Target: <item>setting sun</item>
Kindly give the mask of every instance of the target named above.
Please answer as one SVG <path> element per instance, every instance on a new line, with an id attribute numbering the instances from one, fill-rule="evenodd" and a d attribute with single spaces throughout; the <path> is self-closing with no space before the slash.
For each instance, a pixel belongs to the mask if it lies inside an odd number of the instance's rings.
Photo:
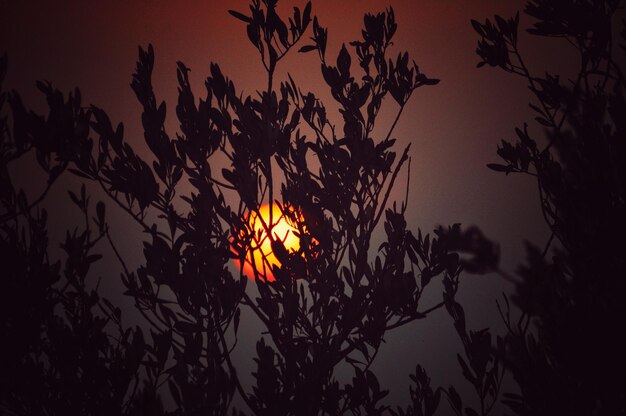
<path id="1" fill-rule="evenodd" d="M 255 276 L 254 271 L 256 269 L 261 280 L 274 281 L 275 278 L 271 270 L 272 265 L 280 266 L 280 262 L 273 252 L 270 239 L 265 231 L 263 224 L 269 224 L 270 220 L 270 204 L 265 204 L 260 207 L 259 212 L 260 220 L 255 212 L 250 214 L 248 222 L 250 230 L 255 233 L 247 253 L 243 268 L 243 273 L 249 278 L 254 280 Z M 300 246 L 300 238 L 296 235 L 297 229 L 282 215 L 278 205 L 274 203 L 272 208 L 273 224 L 270 228 L 275 241 L 281 241 L 288 252 L 295 252 L 299 250 Z M 235 263 L 240 270 L 241 265 L 239 260 L 235 259 Z"/>

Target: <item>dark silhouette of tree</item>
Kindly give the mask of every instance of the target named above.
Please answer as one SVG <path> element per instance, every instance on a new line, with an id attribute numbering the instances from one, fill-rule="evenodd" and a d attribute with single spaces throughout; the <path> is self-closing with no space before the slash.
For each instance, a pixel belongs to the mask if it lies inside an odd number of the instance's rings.
<path id="1" fill-rule="evenodd" d="M 530 106 L 536 114 L 535 122 L 542 132 L 533 134 L 527 124 L 516 130 L 516 142 L 502 141 L 497 153 L 506 163 L 488 165 L 491 169 L 507 174 L 522 173 L 536 180 L 542 213 L 552 234 L 544 248 L 528 244 L 528 260 L 519 270 L 520 279 L 513 302 L 522 312 L 518 320 L 511 317 L 508 298 L 501 311 L 508 329 L 505 362 L 520 387 L 519 393 L 507 393 L 505 401 L 516 414 L 527 415 L 582 414 L 613 415 L 626 413 L 626 338 L 624 334 L 626 306 L 622 299 L 626 284 L 625 242 L 626 228 L 626 116 L 625 87 L 623 71 L 626 31 L 623 13 L 624 2 L 610 0 L 576 1 L 531 0 L 526 4 L 525 13 L 536 20 L 528 33 L 547 38 L 559 38 L 565 47 L 573 48 L 578 55 L 577 70 L 573 76 L 554 74 L 536 75 L 529 70 L 518 47 L 518 16 L 507 20 L 495 15 L 495 22 L 471 22 L 482 39 L 478 42 L 479 67 L 485 64 L 502 69 L 525 80 L 533 97 Z M 621 23 L 621 43 L 615 42 L 614 33 Z"/>
<path id="2" fill-rule="evenodd" d="M 233 16 L 242 21 L 267 73 L 267 88 L 254 97 L 241 95 L 216 64 L 211 64 L 204 97 L 197 100 L 188 81 L 188 67 L 178 62 L 179 95 L 176 110 L 181 130 L 173 137 L 165 130 L 166 104 L 157 100 L 151 82 L 154 48 L 141 49 L 131 86 L 142 106 L 143 138 L 154 160 L 144 161 L 124 139 L 124 124 L 113 125 L 105 111 L 93 105 L 83 107 L 78 89 L 67 98 L 48 83 L 37 83 L 50 107 L 47 116 L 28 111 L 15 91 L 8 95 L 14 126 L 3 125 L 3 242 L 13 270 L 11 283 L 27 298 L 34 284 L 41 299 L 33 311 L 17 297 L 6 303 L 5 339 L 19 339 L 3 377 L 2 407 L 9 413 L 51 412 L 74 408 L 81 413 L 161 413 L 160 395 L 165 384 L 180 414 L 226 414 L 237 391 L 253 414 L 380 414 L 388 408 L 380 402 L 386 395 L 370 368 L 386 332 L 427 315 L 445 304 L 422 306 L 418 300 L 433 278 L 444 279 L 447 299 L 454 296 L 462 266 L 458 255 L 448 250 L 443 236 L 415 235 L 405 227 L 406 202 L 389 204 L 390 192 L 409 157 L 409 146 L 397 157 L 392 133 L 405 105 L 416 89 L 439 82 L 424 75 L 405 52 L 390 60 L 387 53 L 396 29 L 393 10 L 364 17 L 363 39 L 351 43 L 356 60 L 343 45 L 334 64 L 326 60 L 327 32 L 311 14 L 310 2 L 302 11 L 296 7 L 287 24 L 276 12 L 276 1 L 252 1 L 249 15 L 231 10 Z M 85 229 L 69 233 L 63 246 L 68 256 L 61 274 L 61 263 L 50 264 L 46 254 L 45 211 L 36 207 L 65 170 L 95 185 L 149 235 L 144 245 L 144 264 L 131 271 L 109 232 L 104 203 L 98 202 L 93 219 L 85 189 L 69 196 L 85 216 Z M 144 338 L 142 328 L 128 329 L 122 325 L 120 310 L 85 285 L 90 265 L 100 257 L 90 253 L 99 241 L 107 241 L 121 264 L 123 285 L 150 327 L 151 339 Z M 321 101 L 313 93 L 300 91 L 292 77 L 278 84 L 274 79 L 275 67 L 311 26 L 313 44 L 300 46 L 300 52 L 318 51 L 323 77 L 340 109 L 341 129 L 332 124 Z M 245 392 L 229 354 L 236 343 L 241 307 L 250 307 L 268 331 L 257 343 L 256 386 Z M 23 191 L 13 189 L 7 165 L 31 150 L 49 179 L 42 196 L 29 204 Z M 243 265 L 250 249 L 267 238 L 280 265 L 252 263 L 259 297 L 254 300 L 245 290 L 248 280 L 241 269 L 235 277 L 226 265 L 234 257 Z M 440 391 L 433 392 L 423 369 L 416 369 L 413 405 L 431 415 L 439 403 Z M 390 96 L 400 107 L 384 138 L 371 134 L 384 98 Z M 278 218 L 285 218 L 296 228 L 301 249 L 290 252 L 271 230 Z M 333 372 L 341 362 L 354 368 L 353 381 L 340 385 Z M 50 395 L 31 402 L 30 373 Z M 373 232 L 382 221 L 387 239 L 378 247 L 370 247 Z M 194 191 L 177 199 L 177 185 L 186 179 Z M 256 232 L 246 220 L 256 214 L 265 232 Z M 231 165 L 216 172 L 216 155 L 225 156 Z M 258 211 L 263 203 L 270 203 L 270 220 L 263 220 Z M 22 320 L 29 324 L 30 336 L 21 335 Z M 91 384 L 76 398 L 73 390 Z M 225 202 L 234 195 L 235 206 Z"/>
<path id="3" fill-rule="evenodd" d="M 67 256 L 65 263 L 51 261 L 48 255 L 47 211 L 36 206 L 69 163 L 73 150 L 62 146 L 74 144 L 75 134 L 84 139 L 88 129 L 73 129 L 87 126 L 86 114 L 80 107 L 80 95 L 71 95 L 65 103 L 59 94 L 40 84 L 47 92 L 53 110 L 47 120 L 18 110 L 13 112 L 14 130 L 10 133 L 6 117 L 0 121 L 2 134 L 0 174 L 0 198 L 4 211 L 1 223 L 0 257 L 3 266 L 1 304 L 3 352 L 0 356 L 2 372 L 0 377 L 1 409 L 3 414 L 136 414 L 152 413 L 160 407 L 152 389 L 140 386 L 139 369 L 146 354 L 143 333 L 139 327 L 123 329 L 120 309 L 98 295 L 97 290 L 88 289 L 87 281 L 90 266 L 102 256 L 92 253 L 97 242 L 107 235 L 103 202 L 98 202 L 94 218 L 84 185 L 79 196 L 70 191 L 69 195 L 84 219 L 84 227 L 67 233 L 61 247 Z M 35 202 L 29 204 L 25 192 L 14 188 L 8 168 L 10 163 L 33 151 L 37 154 L 38 163 L 48 175 L 47 188 Z M 23 110 L 19 97 L 13 94 L 8 97 L 12 108 Z M 5 56 L 0 62 L 0 80 L 4 79 L 7 61 Z M 1 93 L 0 106 L 5 105 L 7 94 Z M 38 136 L 30 136 L 24 131 L 38 132 Z M 66 129 L 57 131 L 62 125 Z M 53 151 L 56 157 L 51 161 Z"/>
<path id="4" fill-rule="evenodd" d="M 525 12 L 538 20 L 531 34 L 565 38 L 580 52 L 581 66 L 577 78 L 563 83 L 557 75 L 531 76 L 517 48 L 518 17 L 472 24 L 481 37 L 477 51 L 483 62 L 523 77 L 529 84 L 545 139 L 533 138 L 526 125 L 517 130 L 518 143 L 503 142 L 497 152 L 507 164 L 489 164 L 496 171 L 527 174 L 537 179 L 541 208 L 553 235 L 543 249 L 529 246 L 529 263 L 522 267 L 514 303 L 522 315 L 513 323 L 509 302 L 501 310 L 508 331 L 503 337 L 467 328 L 464 309 L 456 300 L 460 274 L 498 271 L 498 249 L 476 228 L 440 227 L 432 236 L 406 229 L 407 203 L 388 200 L 402 170 L 410 166 L 409 145 L 396 154 L 393 130 L 414 90 L 439 82 L 424 75 L 406 53 L 388 57 L 396 27 L 393 9 L 365 17 L 361 39 L 342 46 L 335 60 L 326 60 L 327 31 L 312 14 L 310 2 L 286 19 L 276 13 L 276 0 L 252 0 L 249 12 L 229 12 L 243 24 L 267 74 L 266 86 L 254 96 L 246 96 L 212 63 L 201 99 L 192 90 L 185 64 L 178 62 L 177 134 L 165 130 L 166 104 L 157 100 L 152 84 L 154 48 L 141 49 L 131 86 L 142 107 L 141 123 L 150 160 L 145 159 L 125 140 L 123 123 L 114 124 L 102 108 L 83 105 L 78 89 L 66 97 L 49 83 L 37 83 L 49 106 L 44 116 L 28 110 L 17 92 L 0 93 L 0 114 L 11 113 L 0 120 L 0 256 L 8 271 L 1 282 L 2 336 L 9 348 L 0 358 L 0 407 L 5 414 L 189 414 L 326 415 L 353 414 L 434 415 L 443 395 L 456 415 L 488 415 L 497 401 L 506 369 L 521 387 L 518 393 L 505 393 L 504 400 L 516 414 L 624 414 L 623 306 L 616 295 L 624 286 L 624 166 L 624 82 L 611 27 L 618 1 L 530 1 Z M 479 408 L 465 404 L 454 386 L 434 388 L 420 364 L 411 377 L 410 406 L 393 409 L 383 402 L 387 392 L 370 369 L 387 331 L 426 317 L 438 308 L 446 308 L 462 341 L 463 353 L 457 356 L 462 374 L 474 387 Z M 79 193 L 68 192 L 80 220 L 63 240 L 64 261 L 48 258 L 47 212 L 39 206 L 65 171 L 85 181 Z M 291 74 L 283 81 L 275 80 L 276 65 L 294 48 L 319 54 L 322 75 L 339 110 L 337 127 L 316 94 L 301 90 Z M 121 281 L 145 324 L 131 328 L 124 324 L 120 308 L 99 295 L 90 269 L 102 244 L 110 246 L 122 271 Z M 145 235 L 143 263 L 133 271 L 111 235 L 105 202 L 90 203 L 93 187 L 138 225 Z M 231 353 L 236 346 L 242 307 L 251 309 L 266 330 L 256 345 L 255 385 L 249 390 L 241 384 Z M 47 179 L 43 192 L 32 200 L 13 184 L 10 164 L 30 154 Z M 373 134 L 382 103 L 400 106 L 384 136 Z M 289 250 L 272 228 L 280 218 L 291 223 L 300 248 Z M 250 262 L 250 251 L 268 239 L 279 264 Z M 443 282 L 441 302 L 422 306 L 421 295 L 437 279 Z M 338 365 L 353 370 L 351 381 L 341 383 L 335 378 Z M 384 241 L 371 248 L 373 232 L 383 227 Z M 4 79 L 8 59 L 0 59 L 0 82 Z M 269 203 L 269 220 L 260 216 L 261 205 Z M 252 267 L 253 283 L 243 272 L 246 261 Z M 246 408 L 236 410 L 232 402 L 238 395 Z M 247 284 L 256 284 L 258 298 L 246 291 Z M 256 217 L 263 230 L 255 230 L 248 219 Z M 174 401 L 175 410 L 164 409 L 164 400 Z M 191 185 L 191 192 L 181 195 L 182 183 Z M 237 259 L 239 271 L 227 265 Z M 301 44 L 308 31 L 311 43 Z"/>

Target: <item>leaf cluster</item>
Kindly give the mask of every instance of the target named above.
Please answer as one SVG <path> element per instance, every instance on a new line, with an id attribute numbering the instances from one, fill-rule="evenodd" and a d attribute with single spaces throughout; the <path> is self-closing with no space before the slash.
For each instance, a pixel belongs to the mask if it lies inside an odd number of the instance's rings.
<path id="1" fill-rule="evenodd" d="M 556 74 L 535 75 L 528 68 L 516 43 L 518 16 L 508 21 L 496 16 L 497 24 L 472 22 L 480 37 L 477 52 L 482 62 L 497 66 L 524 79 L 533 97 L 530 107 L 536 114 L 535 121 L 541 134 L 533 133 L 528 124 L 514 130 L 517 137 L 513 142 L 503 141 L 497 152 L 505 164 L 488 164 L 495 171 L 528 175 L 536 182 L 541 210 L 551 235 L 544 248 L 528 244 L 528 261 L 520 267 L 516 293 L 513 300 L 522 313 L 517 322 L 511 317 L 508 299 L 501 313 L 508 330 L 505 361 L 520 387 L 520 392 L 505 394 L 505 401 L 516 414 L 617 414 L 625 412 L 623 376 L 626 366 L 623 356 L 624 344 L 618 334 L 623 326 L 624 308 L 619 294 L 623 293 L 625 264 L 623 258 L 626 209 L 624 196 L 626 131 L 623 122 L 626 112 L 623 66 L 624 28 L 620 45 L 614 38 L 613 31 L 624 5 L 618 1 L 550 1 L 534 0 L 527 3 L 525 13 L 536 20 L 528 33 L 545 38 L 556 38 L 576 52 L 578 59 L 574 78 Z"/>

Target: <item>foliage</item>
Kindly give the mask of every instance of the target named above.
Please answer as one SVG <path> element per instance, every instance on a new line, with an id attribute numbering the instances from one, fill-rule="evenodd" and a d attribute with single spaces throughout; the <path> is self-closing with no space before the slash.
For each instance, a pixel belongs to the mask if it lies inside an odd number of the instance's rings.
<path id="1" fill-rule="evenodd" d="M 58 143 L 67 130 L 55 135 L 55 129 L 48 129 L 49 125 L 69 124 L 69 128 L 80 127 L 85 115 L 79 108 L 79 95 L 71 95 L 66 103 L 58 95 L 47 89 L 49 102 L 54 109 L 47 121 L 31 113 L 29 123 L 19 119 L 25 112 L 15 111 L 13 135 L 9 131 L 6 117 L 1 119 L 2 142 L 0 148 L 0 200 L 5 210 L 0 223 L 0 258 L 3 264 L 2 287 L 0 302 L 2 320 L 0 335 L 4 341 L 3 353 L 0 357 L 2 372 L 0 376 L 0 404 L 3 414 L 136 414 L 153 413 L 161 407 L 155 395 L 155 386 L 140 386 L 139 370 L 146 353 L 143 332 L 140 327 L 123 329 L 120 309 L 98 295 L 97 289 L 89 289 L 87 283 L 90 268 L 101 256 L 93 253 L 94 246 L 108 234 L 104 218 L 104 203 L 97 202 L 95 217 L 91 218 L 90 200 L 83 185 L 79 196 L 70 191 L 69 195 L 84 219 L 84 226 L 67 233 L 61 247 L 67 259 L 63 265 L 60 261 L 51 261 L 48 255 L 47 211 L 35 207 L 69 163 L 67 159 L 72 153 Z M 30 205 L 23 190 L 14 188 L 8 166 L 33 149 L 37 154 L 37 160 L 48 176 L 46 192 Z M 9 101 L 13 109 L 23 109 L 17 95 L 10 95 Z M 5 56 L 0 62 L 0 81 L 5 77 L 7 60 Z M 31 133 L 40 132 L 35 136 L 27 136 L 23 129 L 28 127 Z M 56 155 L 55 165 L 51 166 L 50 155 L 54 151 Z M 7 95 L 0 94 L 0 108 L 6 101 Z M 85 134 L 84 130 L 76 130 L 77 134 Z"/>
<path id="2" fill-rule="evenodd" d="M 443 396 L 456 415 L 488 415 L 499 400 L 505 371 L 511 371 L 520 391 L 505 393 L 503 402 L 518 414 L 624 414 L 624 341 L 616 329 L 622 327 L 625 307 L 615 294 L 624 289 L 623 237 L 625 231 L 624 82 L 612 27 L 618 1 L 530 0 L 525 12 L 537 20 L 530 34 L 567 40 L 580 54 L 580 72 L 566 83 L 558 75 L 532 76 L 518 49 L 518 17 L 471 23 L 481 38 L 477 50 L 482 65 L 498 67 L 525 79 L 536 101 L 530 105 L 546 138 L 542 139 L 528 126 L 516 129 L 517 143 L 503 141 L 498 151 L 505 164 L 488 164 L 495 171 L 530 175 L 537 181 L 541 208 L 552 235 L 545 248 L 530 247 L 513 302 L 522 315 L 515 323 L 507 296 L 501 312 L 508 332 L 494 337 L 488 329 L 472 330 L 467 325 L 465 312 L 456 299 L 461 274 L 498 271 L 498 249 L 476 228 L 440 227 L 431 236 L 409 230 L 404 216 L 407 204 L 388 201 L 402 169 L 410 167 L 408 146 L 397 155 L 393 130 L 414 90 L 439 82 L 424 75 L 406 53 L 388 57 L 396 27 L 393 9 L 365 17 L 361 39 L 342 46 L 335 61 L 327 60 L 328 32 L 313 15 L 310 2 L 285 20 L 277 14 L 275 0 L 252 0 L 249 12 L 229 12 L 243 24 L 267 74 L 266 88 L 253 97 L 242 94 L 216 64 L 211 64 L 202 99 L 195 98 L 184 63 L 177 67 L 179 133 L 166 131 L 167 105 L 157 100 L 152 83 L 154 48 L 141 49 L 131 86 L 142 107 L 141 119 L 149 160 L 125 140 L 123 123 L 114 124 L 102 108 L 83 105 L 78 89 L 66 97 L 49 83 L 37 83 L 49 106 L 45 116 L 28 110 L 17 92 L 0 93 L 0 114 L 11 113 L 0 120 L 0 255 L 8 271 L 2 279 L 0 334 L 9 348 L 0 358 L 0 409 L 6 414 L 240 414 L 232 402 L 239 396 L 250 414 L 355 414 L 434 415 Z M 411 376 L 409 407 L 392 409 L 371 366 L 387 332 L 442 309 L 446 309 L 461 340 L 460 370 L 477 395 L 476 408 L 453 387 L 433 387 L 422 365 Z M 62 241 L 63 261 L 49 259 L 47 229 L 48 213 L 39 205 L 66 171 L 85 182 L 80 191 L 68 193 L 81 222 Z M 309 31 L 311 43 L 297 46 L 301 53 L 317 52 L 322 75 L 339 110 L 339 128 L 317 95 L 301 90 L 291 74 L 280 83 L 275 80 L 276 67 Z M 94 250 L 109 246 L 122 270 L 121 281 L 146 325 L 127 328 L 119 307 L 99 295 L 91 266 L 101 258 Z M 111 233 L 104 202 L 90 203 L 94 186 L 146 234 L 141 266 L 129 268 Z M 249 390 L 242 386 L 231 353 L 236 346 L 242 307 L 251 309 L 266 330 L 256 344 L 255 385 Z M 12 165 L 31 155 L 47 179 L 42 193 L 31 201 L 13 182 Z M 228 265 L 234 258 L 242 262 L 261 238 L 268 238 L 280 265 L 254 264 L 254 282 Z M 301 249 L 290 252 L 270 228 L 282 216 L 297 229 Z M 379 111 L 389 101 L 399 109 L 384 136 L 373 134 Z M 274 201 L 264 233 L 256 233 L 247 220 Z M 436 280 L 442 281 L 441 302 L 422 306 L 421 295 Z M 335 371 L 340 365 L 353 371 L 349 382 L 338 382 Z M 383 228 L 384 242 L 371 248 L 374 231 Z M 4 79 L 8 60 L 0 59 L 0 81 Z M 245 288 L 254 283 L 258 298 Z M 265 280 L 269 268 L 276 281 Z M 174 410 L 161 404 L 173 400 Z"/>
<path id="3" fill-rule="evenodd" d="M 65 276 L 58 276 L 60 263 L 49 265 L 43 253 L 39 262 L 53 277 L 43 283 L 51 310 L 36 309 L 76 331 L 73 299 L 80 298 L 80 324 L 89 328 L 91 338 L 77 340 L 70 330 L 62 340 L 29 339 L 21 355 L 11 357 L 17 365 L 32 361 L 47 391 L 65 395 L 71 385 L 43 375 L 56 371 L 54 349 L 71 342 L 87 360 L 96 360 L 98 368 L 77 359 L 67 371 L 70 377 L 112 384 L 83 392 L 92 407 L 83 412 L 99 412 L 103 391 L 116 391 L 116 413 L 131 413 L 144 402 L 156 413 L 165 384 L 180 414 L 224 414 L 231 409 L 236 390 L 253 414 L 380 414 L 388 408 L 381 401 L 387 395 L 370 369 L 386 331 L 423 318 L 446 302 L 422 308 L 419 299 L 430 282 L 439 277 L 445 282 L 446 298 L 452 303 L 462 265 L 458 255 L 449 250 L 442 230 L 436 237 L 413 235 L 404 218 L 407 203 L 389 205 L 390 193 L 409 154 L 408 145 L 397 158 L 392 133 L 406 103 L 417 88 L 439 82 L 424 75 L 405 52 L 390 60 L 387 56 L 396 28 L 393 10 L 364 17 L 363 39 L 351 43 L 358 63 L 343 44 L 334 64 L 326 60 L 327 32 L 311 14 L 310 2 L 302 11 L 296 7 L 287 24 L 276 12 L 276 1 L 252 1 L 249 15 L 231 10 L 231 15 L 245 23 L 249 39 L 258 51 L 267 75 L 267 88 L 256 97 L 241 95 L 216 64 L 211 64 L 204 97 L 197 101 L 188 79 L 189 68 L 178 62 L 179 95 L 176 111 L 181 130 L 173 137 L 165 130 L 166 104 L 156 99 L 151 80 L 154 63 L 154 48 L 141 49 L 131 86 L 143 108 L 141 119 L 145 142 L 154 160 L 146 162 L 124 138 L 124 124 L 114 126 L 105 111 L 93 105 L 84 108 L 77 90 L 66 99 L 48 83 L 37 83 L 49 103 L 46 117 L 28 111 L 15 91 L 9 95 L 14 130 L 3 129 L 4 204 L 9 211 L 3 218 L 3 243 L 20 247 L 22 256 L 29 255 L 29 243 L 45 254 L 44 238 L 24 238 L 20 230 L 43 233 L 46 213 L 35 208 L 64 170 L 100 187 L 108 199 L 128 214 L 149 237 L 144 244 L 144 264 L 134 271 L 128 268 L 110 233 L 100 201 L 95 219 L 90 219 L 84 187 L 80 198 L 69 194 L 85 215 L 85 230 L 68 234 Z M 126 292 L 151 327 L 151 339 L 144 339 L 142 329 L 124 330 L 119 310 L 85 286 L 90 264 L 99 258 L 89 251 L 104 238 L 120 261 Z M 322 75 L 340 109 L 341 129 L 335 129 L 322 102 L 312 93 L 301 91 L 291 76 L 275 88 L 274 68 L 312 25 L 312 44 L 300 47 L 300 52 L 318 51 Z M 248 280 L 241 271 L 234 277 L 227 266 L 232 257 L 242 261 L 259 238 L 246 219 L 259 213 L 260 205 L 277 201 L 281 212 L 270 212 L 270 221 L 263 226 L 281 266 L 255 265 L 254 275 L 260 297 L 254 299 L 245 291 Z M 265 327 L 267 336 L 257 342 L 256 384 L 250 392 L 243 389 L 230 354 L 236 343 L 241 307 L 250 307 Z M 12 189 L 7 164 L 32 149 L 49 179 L 43 196 L 28 206 L 23 192 Z M 301 249 L 291 253 L 269 230 L 277 217 L 284 216 L 297 228 Z M 382 103 L 388 94 L 400 107 L 385 137 L 373 137 L 373 129 Z M 430 414 L 438 405 L 419 366 L 411 399 L 416 407 L 424 405 Z M 23 390 L 8 389 L 1 404 L 15 413 L 29 412 Z M 333 371 L 341 362 L 353 368 L 353 381 L 340 385 Z M 13 338 L 24 312 L 21 304 L 10 304 L 17 323 L 8 323 L 7 338 Z M 42 318 L 32 328 L 38 337 L 51 337 L 56 327 Z M 370 247 L 373 232 L 382 220 L 386 237 L 380 247 Z M 29 270 L 22 270 L 14 275 L 15 285 L 28 285 Z M 226 157 L 231 165 L 216 173 L 217 155 Z M 190 194 L 177 196 L 182 180 L 194 187 Z M 264 270 L 271 267 L 276 281 L 266 283 Z M 22 376 L 16 367 L 3 380 Z M 119 330 L 120 337 L 109 337 L 110 325 Z M 32 405 L 53 412 L 50 402 Z M 124 367 L 123 377 L 116 374 L 117 365 Z M 57 304 L 65 308 L 61 314 L 53 307 Z M 95 239 L 90 224 L 98 227 Z"/>
<path id="4" fill-rule="evenodd" d="M 508 21 L 496 15 L 495 22 L 471 22 L 481 38 L 476 49 L 482 64 L 496 66 L 525 80 L 533 96 L 532 109 L 543 134 L 532 134 L 527 124 L 516 130 L 516 142 L 503 141 L 497 152 L 505 164 L 488 164 L 492 170 L 508 173 L 522 173 L 536 179 L 542 213 L 552 233 L 544 249 L 528 244 L 528 261 L 519 270 L 520 277 L 514 301 L 523 313 L 516 323 L 510 316 L 508 301 L 502 316 L 508 328 L 505 360 L 520 388 L 520 392 L 507 394 L 506 403 L 518 414 L 624 414 L 626 410 L 625 359 L 626 344 L 620 330 L 624 326 L 625 306 L 620 294 L 624 293 L 626 269 L 624 258 L 626 226 L 626 127 L 625 122 L 626 108 L 623 70 L 626 30 L 622 25 L 621 44 L 614 43 L 613 32 L 624 3 L 619 1 L 560 1 L 532 0 L 527 3 L 525 13 L 537 20 L 528 32 L 535 36 L 558 38 L 577 53 L 579 66 L 573 76 L 546 73 L 540 77 L 529 70 L 518 48 L 517 37 L 518 16 Z"/>

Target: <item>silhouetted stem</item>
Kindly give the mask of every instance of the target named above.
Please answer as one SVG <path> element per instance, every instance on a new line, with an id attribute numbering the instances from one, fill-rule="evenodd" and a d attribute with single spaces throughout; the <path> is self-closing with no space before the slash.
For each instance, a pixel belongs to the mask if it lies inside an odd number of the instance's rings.
<path id="1" fill-rule="evenodd" d="M 227 346 L 224 335 L 220 327 L 218 325 L 218 332 L 226 360 L 231 376 L 235 382 L 235 385 L 240 395 L 250 410 L 254 412 L 254 407 L 251 402 L 248 396 L 244 390 L 237 375 L 236 369 L 232 363 L 230 356 L 230 353 Z"/>
<path id="2" fill-rule="evenodd" d="M 264 315 L 262 311 L 259 310 L 255 304 L 250 298 L 247 293 L 244 293 L 245 304 L 250 307 L 259 318 L 265 325 L 265 326 L 269 328 L 269 318 Z"/>
<path id="3" fill-rule="evenodd" d="M 407 157 L 411 144 L 409 143 L 406 147 L 399 162 L 398 163 L 394 171 L 386 192 L 377 214 L 372 224 L 369 228 L 369 233 L 371 233 L 378 223 L 387 203 L 391 190 L 399 172 Z"/>
<path id="4" fill-rule="evenodd" d="M 405 106 L 405 104 L 402 104 L 387 134 L 385 138 L 385 141 L 389 139 L 399 120 Z M 407 97 L 407 102 L 410 97 L 412 93 L 412 89 L 411 91 Z"/>
<path id="5" fill-rule="evenodd" d="M 421 312 L 418 312 L 414 315 L 403 320 L 401 319 L 394 323 L 390 325 L 385 327 L 385 330 L 395 329 L 411 322 L 417 319 L 421 319 L 425 317 L 430 313 L 444 306 L 445 302 L 443 301 Z"/>
<path id="6" fill-rule="evenodd" d="M 51 179 L 47 185 L 45 189 L 39 197 L 28 206 L 24 209 L 11 214 L 7 214 L 1 217 L 0 218 L 0 223 L 3 224 L 21 215 L 22 215 L 31 210 L 44 200 L 47 195 L 55 182 L 60 177 L 60 173 L 55 177 Z M 64 163 L 62 173 L 65 169 L 68 163 Z"/>

